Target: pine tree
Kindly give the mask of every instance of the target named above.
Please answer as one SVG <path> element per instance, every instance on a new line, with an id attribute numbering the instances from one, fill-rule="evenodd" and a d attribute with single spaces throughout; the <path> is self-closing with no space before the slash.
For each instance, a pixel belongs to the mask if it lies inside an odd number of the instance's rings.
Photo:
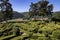
<path id="1" fill-rule="evenodd" d="M 3 15 L 4 20 L 11 19 L 12 19 L 13 13 L 12 5 L 9 3 L 9 0 L 0 0 L 1 4 L 0 3 L 1 7 L 0 5 L 1 9 L 1 11 Z"/>
<path id="2" fill-rule="evenodd" d="M 34 17 L 32 16 L 36 15 L 37 5 L 32 3 L 31 1 L 30 10 L 29 8 L 30 14 L 29 13 L 30 17 Z"/>
<path id="3" fill-rule="evenodd" d="M 29 11 L 30 15 L 29 13 L 30 17 L 31 17 L 35 15 L 43 16 L 48 15 L 46 16 L 51 15 L 52 17 L 52 14 L 51 14 L 53 10 L 53 5 L 51 3 L 49 6 L 49 1 L 46 0 L 42 0 L 36 3 L 31 3 Z"/>

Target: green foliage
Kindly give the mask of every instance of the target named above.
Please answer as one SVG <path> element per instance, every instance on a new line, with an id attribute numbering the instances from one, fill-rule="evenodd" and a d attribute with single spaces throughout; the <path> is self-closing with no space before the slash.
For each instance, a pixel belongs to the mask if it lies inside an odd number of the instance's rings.
<path id="1" fill-rule="evenodd" d="M 51 15 L 54 15 L 51 17 L 58 19 L 60 19 L 60 12 L 55 12 Z"/>
<path id="2" fill-rule="evenodd" d="M 42 0 L 38 2 L 34 4 L 35 3 L 31 3 L 29 11 L 30 13 L 29 12 L 30 17 L 32 17 L 37 15 L 41 16 L 42 14 L 43 16 L 50 15 L 52 16 L 52 14 L 51 14 L 53 10 L 53 5 L 51 3 L 49 6 L 49 2 L 47 0 L 43 0 L 42 2 Z"/>
<path id="3" fill-rule="evenodd" d="M 1 30 L 0 31 L 3 32 L 3 35 L 1 36 L 1 39 L 11 39 L 11 40 L 57 40 L 60 39 L 59 35 L 60 36 L 60 22 L 57 22 L 57 24 L 55 24 L 55 22 L 49 22 L 49 23 L 47 23 L 43 21 L 42 23 L 41 21 L 28 21 L 28 22 L 19 23 L 19 22 L 13 23 L 12 21 L 11 23 L 5 23 L 5 25 L 3 23 L 2 24 L 0 23 L 0 28 Z M 19 33 L 17 32 L 18 29 L 20 30 L 19 32 L 23 34 L 17 36 L 16 33 Z M 14 36 L 10 36 L 10 35 L 14 35 Z M 6 31 L 7 29 L 8 31 Z M 7 33 L 8 35 L 6 35 Z M 3 29 L 5 29 L 3 30 Z M 4 25 L 4 26 L 3 25 Z M 2 27 L 3 26 L 3 27 Z M 4 27 L 5 27 L 5 28 Z M 12 28 L 12 29 L 11 29 Z M 3 31 L 4 31 L 4 32 Z M 5 36 L 4 35 L 5 35 Z M 9 37 L 10 36 L 10 37 Z"/>
<path id="4" fill-rule="evenodd" d="M 55 30 L 53 33 L 53 38 L 58 39 L 60 39 L 60 30 Z"/>
<path id="5" fill-rule="evenodd" d="M 7 20 L 8 19 L 12 19 L 13 12 L 12 14 L 12 12 L 13 10 L 11 6 L 12 6 L 9 2 L 9 0 L 2 0 L 0 1 L 1 3 L 0 2 L 1 7 L 0 5 L 1 11 L 2 14 L 4 14 L 0 17 L 4 17 L 1 19 Z M 4 8 L 3 9 L 3 7 L 4 7 Z"/>
<path id="6" fill-rule="evenodd" d="M 17 26 L 13 28 L 13 32 L 16 36 L 20 35 L 20 31 L 19 26 L 18 28 Z"/>

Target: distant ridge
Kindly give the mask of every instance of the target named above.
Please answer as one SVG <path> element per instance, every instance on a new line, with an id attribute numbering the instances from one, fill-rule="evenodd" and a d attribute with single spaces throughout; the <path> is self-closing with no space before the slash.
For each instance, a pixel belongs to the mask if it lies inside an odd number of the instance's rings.
<path id="1" fill-rule="evenodd" d="M 52 13 L 53 17 L 59 19 L 60 19 L 60 11 L 59 11 Z"/>
<path id="2" fill-rule="evenodd" d="M 26 17 L 22 14 L 18 12 L 14 11 L 13 13 L 13 17 L 14 19 L 18 18 L 22 18 Z"/>
<path id="3" fill-rule="evenodd" d="M 23 18 L 27 17 L 29 12 L 19 12 L 13 11 L 13 19 L 19 18 Z M 60 11 L 56 11 L 58 12 L 54 12 L 52 13 L 53 17 L 58 18 L 60 19 Z M 1 15 L 1 11 L 0 13 Z"/>

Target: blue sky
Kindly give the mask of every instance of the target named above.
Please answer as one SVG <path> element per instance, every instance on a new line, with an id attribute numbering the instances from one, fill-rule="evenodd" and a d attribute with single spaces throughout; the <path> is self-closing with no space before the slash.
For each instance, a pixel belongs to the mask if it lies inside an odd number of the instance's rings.
<path id="1" fill-rule="evenodd" d="M 41 0 L 10 0 L 10 2 L 12 5 L 12 7 L 14 11 L 23 12 L 29 11 L 29 8 L 31 7 L 29 7 L 31 3 L 31 2 L 35 3 Z M 47 0 L 51 3 L 49 4 L 53 4 L 54 6 L 53 12 L 54 11 L 60 11 L 60 0 Z"/>

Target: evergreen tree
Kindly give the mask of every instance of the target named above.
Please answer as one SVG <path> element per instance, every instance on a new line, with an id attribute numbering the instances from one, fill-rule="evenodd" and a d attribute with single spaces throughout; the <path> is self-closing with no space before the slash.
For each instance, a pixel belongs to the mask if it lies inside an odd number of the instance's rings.
<path id="1" fill-rule="evenodd" d="M 53 5 L 51 4 L 50 6 L 49 3 L 47 0 L 42 0 L 38 2 L 34 4 L 35 3 L 31 3 L 29 11 L 30 15 L 29 13 L 30 17 L 37 15 L 42 16 L 48 15 L 46 16 L 51 15 L 52 17 L 52 14 L 51 14 L 53 10 Z"/>
<path id="2" fill-rule="evenodd" d="M 0 5 L 1 9 L 1 11 L 3 15 L 4 20 L 11 19 L 12 19 L 13 13 L 12 14 L 13 11 L 12 6 L 9 2 L 9 0 L 0 0 L 1 4 L 0 3 L 1 7 Z"/>
<path id="3" fill-rule="evenodd" d="M 37 5 L 32 3 L 31 1 L 30 10 L 29 8 L 30 14 L 29 12 L 30 17 L 34 17 L 32 16 L 36 15 L 37 11 L 36 13 L 37 7 Z"/>

